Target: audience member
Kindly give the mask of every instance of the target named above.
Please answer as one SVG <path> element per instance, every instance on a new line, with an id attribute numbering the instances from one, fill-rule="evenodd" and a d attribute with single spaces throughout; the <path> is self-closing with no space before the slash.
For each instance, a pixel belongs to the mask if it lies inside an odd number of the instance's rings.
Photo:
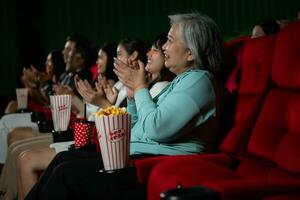
<path id="1" fill-rule="evenodd" d="M 261 23 L 254 26 L 252 30 L 252 34 L 251 38 L 255 38 L 267 35 L 273 34 L 277 34 L 280 30 L 280 26 L 276 20 L 266 20 Z"/>

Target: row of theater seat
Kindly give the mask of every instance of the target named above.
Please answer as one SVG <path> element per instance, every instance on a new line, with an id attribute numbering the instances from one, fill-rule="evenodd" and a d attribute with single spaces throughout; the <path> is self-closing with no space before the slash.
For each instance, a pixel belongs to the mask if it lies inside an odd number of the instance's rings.
<path id="1" fill-rule="evenodd" d="M 224 200 L 241 199 L 256 199 L 283 200 L 300 199 L 300 63 L 300 20 L 287 25 L 277 36 L 267 36 L 255 39 L 243 38 L 227 43 L 226 48 L 235 50 L 231 54 L 236 57 L 236 65 L 228 79 L 226 84 L 229 90 L 237 92 L 232 127 L 220 145 L 218 153 L 182 156 L 164 156 L 138 160 L 134 163 L 138 171 L 138 178 L 140 183 L 149 185 L 147 191 L 149 200 L 155 200 L 160 199 L 160 194 L 164 191 L 176 188 L 179 184 L 183 188 L 198 186 L 204 186 L 217 193 L 219 198 Z M 223 117 L 223 124 L 231 120 Z"/>

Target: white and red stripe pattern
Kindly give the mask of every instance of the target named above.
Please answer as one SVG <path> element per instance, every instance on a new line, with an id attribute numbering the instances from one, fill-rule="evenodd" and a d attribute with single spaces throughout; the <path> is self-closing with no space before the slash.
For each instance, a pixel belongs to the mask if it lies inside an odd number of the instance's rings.
<path id="1" fill-rule="evenodd" d="M 53 122 L 55 132 L 56 131 L 66 131 L 68 128 L 70 120 L 71 110 L 71 95 L 51 95 L 50 98 L 51 109 Z"/>
<path id="2" fill-rule="evenodd" d="M 104 170 L 112 170 L 124 168 L 129 162 L 129 156 L 130 140 L 131 128 L 130 115 L 126 114 L 122 115 L 111 115 L 105 116 L 107 115 L 96 116 L 95 120 L 102 158 L 104 165 Z"/>

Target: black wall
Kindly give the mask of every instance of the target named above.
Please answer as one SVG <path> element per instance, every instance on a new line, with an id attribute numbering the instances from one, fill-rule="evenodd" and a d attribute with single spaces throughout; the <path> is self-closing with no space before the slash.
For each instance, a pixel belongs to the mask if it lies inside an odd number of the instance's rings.
<path id="1" fill-rule="evenodd" d="M 99 0 L 10 0 L 0 0 L 1 29 L 0 34 L 1 41 L 0 50 L 0 72 L 1 76 L 0 81 L 0 96 L 6 96 L 13 95 L 18 84 L 19 78 L 22 68 L 33 64 L 39 68 L 43 68 L 45 57 L 49 51 L 55 49 L 62 49 L 66 36 L 74 32 L 81 33 L 91 39 L 93 43 L 100 44 L 106 41 L 117 41 L 126 36 L 136 36 L 150 43 L 154 36 L 163 31 L 168 31 L 169 27 L 169 23 L 167 15 L 179 12 L 199 11 L 210 15 L 219 25 L 225 39 L 229 39 L 238 35 L 245 34 L 249 34 L 252 26 L 261 20 L 267 18 L 275 18 L 280 19 L 291 18 L 295 18 L 300 7 L 299 0 L 187 0 L 107 0 L 103 1 Z"/>

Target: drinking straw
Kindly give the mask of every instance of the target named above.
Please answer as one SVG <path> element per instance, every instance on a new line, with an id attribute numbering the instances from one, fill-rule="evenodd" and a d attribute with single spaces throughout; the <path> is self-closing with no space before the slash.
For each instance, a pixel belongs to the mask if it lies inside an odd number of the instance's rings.
<path id="1" fill-rule="evenodd" d="M 86 103 L 84 103 L 84 120 L 86 120 Z"/>

